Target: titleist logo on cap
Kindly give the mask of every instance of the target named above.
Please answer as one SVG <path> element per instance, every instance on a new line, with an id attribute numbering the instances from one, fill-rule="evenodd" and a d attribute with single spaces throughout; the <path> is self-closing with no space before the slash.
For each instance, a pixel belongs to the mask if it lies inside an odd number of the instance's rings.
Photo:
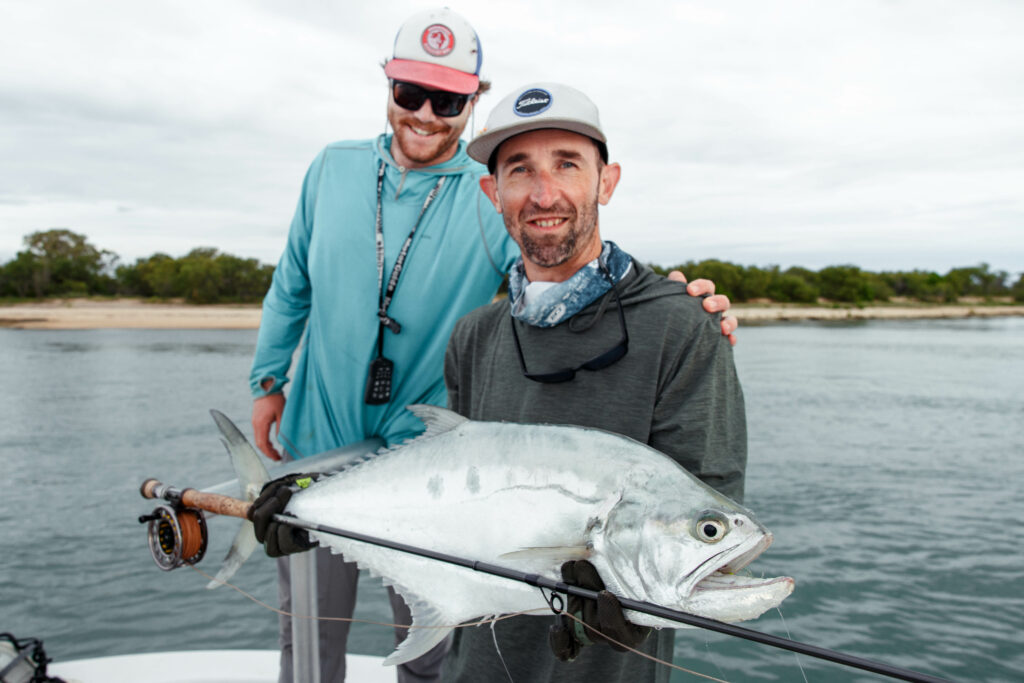
<path id="1" fill-rule="evenodd" d="M 514 112 L 520 116 L 532 116 L 541 113 L 550 107 L 552 102 L 552 97 L 550 93 L 542 89 L 530 89 L 521 94 L 517 99 L 514 106 Z"/>

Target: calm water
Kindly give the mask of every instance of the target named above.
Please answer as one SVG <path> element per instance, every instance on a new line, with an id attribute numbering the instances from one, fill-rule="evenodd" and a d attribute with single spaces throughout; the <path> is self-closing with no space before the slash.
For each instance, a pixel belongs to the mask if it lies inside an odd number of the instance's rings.
<path id="1" fill-rule="evenodd" d="M 781 609 L 748 625 L 759 630 L 956 680 L 1020 681 L 1024 674 L 1024 319 L 800 324 L 743 328 L 736 356 L 747 399 L 751 443 L 747 503 L 776 535 L 776 544 L 753 566 L 757 572 L 795 576 L 798 587 Z M 49 654 L 59 659 L 186 648 L 274 648 L 277 617 L 231 590 L 204 591 L 205 578 L 188 569 L 163 574 L 152 564 L 137 517 L 150 507 L 136 493 L 140 481 L 149 476 L 184 485 L 209 485 L 232 476 L 207 409 L 216 407 L 248 431 L 249 398 L 245 381 L 256 333 L 248 331 L 0 331 L 4 386 L 0 399 L 0 630 L 44 639 Z M 764 646 L 694 630 L 677 631 L 676 663 L 732 681 L 857 681 L 881 679 Z M 235 582 L 267 603 L 276 601 L 272 563 L 261 556 L 244 565 Z M 356 625 L 351 650 L 379 655 L 389 651 L 390 629 Z M 373 580 L 364 580 L 357 617 L 388 619 L 383 592 Z M 231 520 L 214 520 L 205 571 L 214 571 L 235 530 Z"/>

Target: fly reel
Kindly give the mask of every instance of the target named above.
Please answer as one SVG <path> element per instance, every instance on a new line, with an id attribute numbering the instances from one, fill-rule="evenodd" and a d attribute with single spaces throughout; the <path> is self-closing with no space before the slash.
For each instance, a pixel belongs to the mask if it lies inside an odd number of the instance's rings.
<path id="1" fill-rule="evenodd" d="M 150 551 L 157 566 L 165 572 L 186 565 L 194 565 L 202 559 L 207 548 L 208 534 L 205 518 L 202 511 L 191 509 L 178 505 L 159 505 L 152 514 L 139 517 L 140 524 L 148 522 L 148 540 Z"/>

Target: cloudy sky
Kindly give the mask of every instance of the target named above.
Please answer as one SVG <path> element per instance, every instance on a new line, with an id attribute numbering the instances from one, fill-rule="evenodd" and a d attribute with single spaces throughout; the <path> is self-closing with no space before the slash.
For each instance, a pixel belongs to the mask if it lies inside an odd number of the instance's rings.
<path id="1" fill-rule="evenodd" d="M 502 94 L 539 79 L 567 82 L 587 92 L 599 106 L 613 157 L 623 164 L 623 181 L 601 216 L 602 233 L 645 261 L 663 264 L 713 257 L 745 264 L 819 267 L 850 262 L 871 270 L 923 268 L 937 270 L 983 262 L 1015 274 L 1024 268 L 1024 4 L 1018 0 L 734 0 L 598 2 L 591 0 L 452 0 L 448 5 L 470 19 L 482 39 L 485 75 L 496 89 L 483 99 L 474 129 Z M 306 167 L 323 145 L 336 139 L 373 137 L 384 130 L 386 89 L 379 63 L 389 55 L 396 29 L 407 15 L 435 4 L 405 1 L 349 2 L 326 0 L 181 2 L 1 0 L 0 16 L 0 263 L 13 257 L 28 232 L 66 226 L 128 261 L 160 251 L 179 256 L 200 245 L 276 264 Z"/>

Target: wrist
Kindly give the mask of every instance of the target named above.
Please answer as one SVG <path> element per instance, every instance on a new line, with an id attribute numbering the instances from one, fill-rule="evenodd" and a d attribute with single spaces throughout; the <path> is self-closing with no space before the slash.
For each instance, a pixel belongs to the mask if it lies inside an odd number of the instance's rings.
<path id="1" fill-rule="evenodd" d="M 260 380 L 252 383 L 252 395 L 254 399 L 262 398 L 270 395 L 283 393 L 283 388 L 288 379 L 285 377 L 268 376 L 260 379 Z"/>

